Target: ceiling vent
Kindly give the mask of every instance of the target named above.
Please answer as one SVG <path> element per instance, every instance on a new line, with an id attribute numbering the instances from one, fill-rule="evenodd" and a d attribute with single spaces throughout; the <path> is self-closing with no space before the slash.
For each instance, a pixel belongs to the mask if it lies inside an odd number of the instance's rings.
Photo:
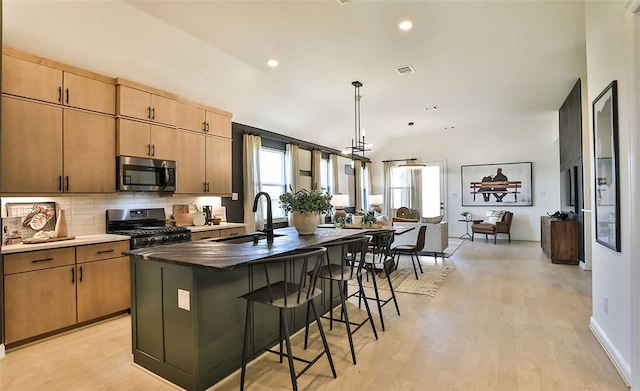
<path id="1" fill-rule="evenodd" d="M 409 66 L 405 66 L 397 68 L 396 69 L 399 75 L 405 75 L 415 73 L 415 70 L 412 66 L 408 65 Z"/>
<path id="2" fill-rule="evenodd" d="M 422 108 L 426 111 L 431 111 L 439 109 L 440 108 L 436 105 L 432 105 L 434 106 L 429 106 Z"/>
<path id="3" fill-rule="evenodd" d="M 351 0 L 337 0 L 340 5 L 342 5 L 347 4 L 351 2 Z"/>

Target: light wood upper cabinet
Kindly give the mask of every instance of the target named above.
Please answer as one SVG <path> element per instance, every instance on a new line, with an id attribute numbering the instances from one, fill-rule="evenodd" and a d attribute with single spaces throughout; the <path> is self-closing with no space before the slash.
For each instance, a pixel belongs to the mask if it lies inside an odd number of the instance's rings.
<path id="1" fill-rule="evenodd" d="M 4 342 L 8 344 L 75 324 L 76 320 L 76 305 L 75 266 L 64 266 L 37 271 L 8 275 L 4 277 L 5 329 L 5 338 Z M 74 259 L 69 259 L 73 263 Z"/>
<path id="2" fill-rule="evenodd" d="M 62 103 L 62 85 L 63 71 L 9 56 L 3 54 L 2 59 L 2 92 L 13 95 L 25 97 L 47 102 L 56 103 Z"/>
<path id="3" fill-rule="evenodd" d="M 229 139 L 214 137 L 206 137 L 206 181 L 208 185 L 208 192 L 214 194 L 232 194 L 232 141 Z"/>
<path id="4" fill-rule="evenodd" d="M 152 147 L 152 157 L 156 159 L 169 160 L 176 160 L 176 156 L 175 152 L 177 139 L 177 130 L 173 128 L 163 127 L 164 126 L 150 125 L 150 140 Z"/>
<path id="5" fill-rule="evenodd" d="M 232 138 L 232 124 L 231 117 L 213 112 L 207 111 L 206 113 L 208 126 L 207 129 L 207 133 L 221 137 Z"/>
<path id="6" fill-rule="evenodd" d="M 203 193 L 206 191 L 205 178 L 205 135 L 182 131 L 178 131 L 176 156 L 177 166 L 177 193 Z"/>
<path id="7" fill-rule="evenodd" d="M 107 116 L 72 110 L 64 110 L 64 174 L 65 178 L 64 191 L 76 193 L 96 193 L 115 192 L 115 119 Z"/>
<path id="8" fill-rule="evenodd" d="M 115 85 L 67 72 L 64 72 L 64 89 L 63 104 L 73 107 L 115 115 L 116 89 Z"/>
<path id="9" fill-rule="evenodd" d="M 117 119 L 117 155 L 140 157 L 151 157 L 150 124 L 123 119 Z"/>
<path id="10" fill-rule="evenodd" d="M 150 111 L 151 107 L 150 93 L 122 85 L 117 85 L 117 99 L 118 97 L 117 112 L 118 115 L 142 119 L 149 120 L 151 119 L 151 115 Z"/>
<path id="11" fill-rule="evenodd" d="M 205 132 L 206 128 L 206 117 L 205 110 L 185 104 L 179 103 L 178 106 L 178 128 L 198 132 Z"/>
<path id="12" fill-rule="evenodd" d="M 174 99 L 143 90 L 144 87 L 136 88 L 121 84 L 117 86 L 117 115 L 129 117 L 170 125 L 176 125 L 178 114 L 178 105 L 176 100 Z"/>
<path id="13" fill-rule="evenodd" d="M 63 123 L 62 108 L 8 97 L 2 97 L 2 192 L 7 193 L 48 193 L 61 191 L 62 169 L 62 134 Z"/>
<path id="14" fill-rule="evenodd" d="M 129 257 L 120 257 L 116 258 L 79 264 L 77 268 L 78 281 L 77 286 L 77 321 L 82 322 L 128 309 L 130 305 L 130 270 Z"/>
<path id="15" fill-rule="evenodd" d="M 154 94 L 150 94 L 150 103 L 152 110 L 152 116 L 151 120 L 155 122 L 172 125 L 175 125 L 177 121 L 177 110 L 178 108 L 176 100 L 167 98 Z"/>
<path id="16" fill-rule="evenodd" d="M 117 119 L 117 154 L 119 155 L 168 160 L 175 160 L 176 136 L 177 129 L 124 119 Z"/>

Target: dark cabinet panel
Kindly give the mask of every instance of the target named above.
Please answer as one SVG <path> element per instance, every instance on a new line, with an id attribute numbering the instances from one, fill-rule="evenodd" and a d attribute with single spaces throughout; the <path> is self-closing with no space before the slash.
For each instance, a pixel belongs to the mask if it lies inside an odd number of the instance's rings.
<path id="1" fill-rule="evenodd" d="M 581 91 L 580 78 L 578 80 L 564 102 L 559 111 L 559 121 L 560 161 L 561 169 L 566 164 L 578 159 L 582 156 L 582 120 L 581 97 Z"/>

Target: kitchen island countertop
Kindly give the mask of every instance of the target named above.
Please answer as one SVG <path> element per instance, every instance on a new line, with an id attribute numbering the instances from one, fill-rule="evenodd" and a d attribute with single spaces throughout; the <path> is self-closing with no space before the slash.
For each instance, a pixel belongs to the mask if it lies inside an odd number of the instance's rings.
<path id="1" fill-rule="evenodd" d="M 222 242 L 217 243 L 215 239 L 146 248 L 129 251 L 128 254 L 148 260 L 169 263 L 186 266 L 199 267 L 221 271 L 231 270 L 252 261 L 269 257 L 312 246 L 320 246 L 324 243 L 350 236 L 367 233 L 366 229 L 317 229 L 313 235 L 299 235 L 294 227 L 289 227 L 275 230 L 275 237 L 272 245 L 268 245 L 264 239 L 255 244 L 252 242 L 233 244 Z"/>

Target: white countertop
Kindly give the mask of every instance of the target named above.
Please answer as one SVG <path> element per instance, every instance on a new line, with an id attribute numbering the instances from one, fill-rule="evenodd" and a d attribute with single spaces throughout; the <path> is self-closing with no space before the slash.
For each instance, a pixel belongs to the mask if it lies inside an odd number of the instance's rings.
<path id="1" fill-rule="evenodd" d="M 223 222 L 218 225 L 193 226 L 187 226 L 188 229 L 193 232 L 199 232 L 216 230 L 220 230 L 234 228 L 242 228 L 246 226 L 246 224 L 242 223 Z"/>
<path id="2" fill-rule="evenodd" d="M 38 250 L 44 250 L 49 249 L 84 245 L 101 243 L 118 241 L 129 240 L 130 236 L 107 234 L 100 234 L 96 235 L 92 235 L 78 236 L 74 239 L 54 242 L 31 244 L 23 244 L 23 243 L 4 246 L 1 247 L 1 254 L 7 254 L 24 252 Z"/>

